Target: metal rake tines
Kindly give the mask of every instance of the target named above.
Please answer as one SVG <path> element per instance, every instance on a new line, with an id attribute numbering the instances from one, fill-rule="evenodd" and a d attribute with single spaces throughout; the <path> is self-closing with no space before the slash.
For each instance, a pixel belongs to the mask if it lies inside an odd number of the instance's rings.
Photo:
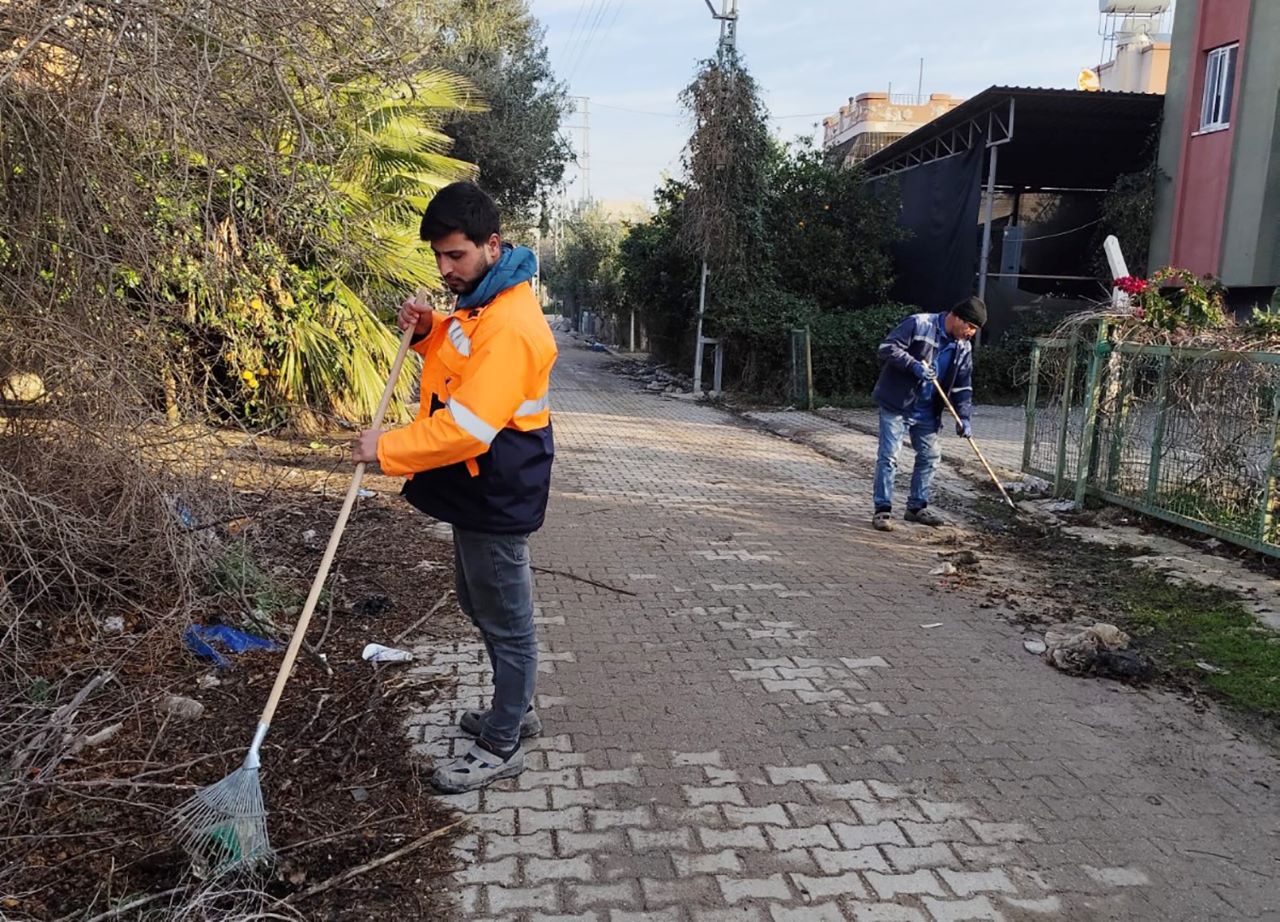
<path id="1" fill-rule="evenodd" d="M 179 843 L 191 858 L 198 872 L 212 876 L 269 862 L 273 855 L 266 820 L 267 815 L 258 778 L 258 769 L 242 767 L 217 783 L 201 790 L 177 808 L 174 814 Z"/>

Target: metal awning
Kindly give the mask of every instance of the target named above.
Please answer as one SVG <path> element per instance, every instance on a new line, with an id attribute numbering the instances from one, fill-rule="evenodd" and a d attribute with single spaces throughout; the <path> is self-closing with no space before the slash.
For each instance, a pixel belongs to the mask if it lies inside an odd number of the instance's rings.
<path id="1" fill-rule="evenodd" d="M 994 86 L 986 90 L 868 158 L 862 165 L 872 178 L 892 176 L 984 145 L 987 174 L 982 244 L 977 285 L 979 298 L 986 295 L 995 191 L 998 187 L 1020 191 L 1102 191 L 1110 188 L 1119 176 L 1143 169 L 1151 160 L 1165 97 L 1154 94 Z"/>
<path id="2" fill-rule="evenodd" d="M 952 155 L 978 144 L 1002 147 L 995 176 L 996 186 L 1029 190 L 1108 189 L 1119 175 L 1140 170 L 1147 164 L 1165 98 L 1159 94 L 1107 92 L 995 86 L 986 90 L 873 155 L 861 165 L 872 176 L 884 176 Z"/>

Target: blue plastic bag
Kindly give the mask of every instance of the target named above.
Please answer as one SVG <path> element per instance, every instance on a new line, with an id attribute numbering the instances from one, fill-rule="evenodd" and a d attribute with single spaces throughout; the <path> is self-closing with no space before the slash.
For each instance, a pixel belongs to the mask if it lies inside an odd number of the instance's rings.
<path id="1" fill-rule="evenodd" d="M 270 640 L 252 635 L 224 625 L 205 626 L 191 625 L 184 631 L 183 638 L 186 645 L 192 652 L 203 658 L 212 659 L 218 668 L 227 668 L 231 662 L 215 649 L 213 644 L 218 643 L 229 652 L 237 654 L 256 649 L 269 650 L 278 650 L 278 646 Z"/>

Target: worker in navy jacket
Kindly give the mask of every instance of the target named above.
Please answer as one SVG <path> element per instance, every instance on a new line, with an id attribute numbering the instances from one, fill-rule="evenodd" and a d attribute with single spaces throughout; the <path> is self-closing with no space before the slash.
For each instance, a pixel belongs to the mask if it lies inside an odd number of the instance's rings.
<path id="1" fill-rule="evenodd" d="M 873 525 L 877 530 L 891 531 L 894 484 L 898 453 L 905 437 L 909 436 L 916 456 L 904 519 L 909 522 L 933 526 L 945 524 L 945 519 L 929 506 L 930 487 L 940 457 L 939 436 L 944 405 L 937 388 L 943 388 L 958 413 L 957 435 L 969 438 L 972 401 L 972 339 L 988 319 L 984 302 L 972 296 L 943 313 L 917 313 L 906 318 L 882 341 L 876 354 L 882 368 L 873 394 L 879 405 L 879 445 L 875 472 Z"/>

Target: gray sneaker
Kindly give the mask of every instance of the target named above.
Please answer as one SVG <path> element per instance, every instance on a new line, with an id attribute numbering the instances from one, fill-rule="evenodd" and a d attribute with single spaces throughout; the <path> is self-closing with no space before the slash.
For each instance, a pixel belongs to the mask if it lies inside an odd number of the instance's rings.
<path id="1" fill-rule="evenodd" d="M 940 514 L 928 507 L 917 510 L 907 510 L 904 517 L 905 521 L 933 527 L 941 526 L 949 524 L 947 520 Z"/>
<path id="2" fill-rule="evenodd" d="M 489 711 L 471 710 L 466 710 L 459 721 L 459 727 L 463 733 L 474 738 L 479 737 L 483 720 Z M 521 722 L 519 735 L 521 739 L 537 736 L 541 734 L 543 727 L 536 710 L 530 709 L 525 714 Z"/>
<path id="3" fill-rule="evenodd" d="M 873 515 L 872 522 L 874 529 L 882 531 L 891 531 L 894 527 L 891 517 L 891 513 L 887 512 L 878 512 Z"/>
<path id="4" fill-rule="evenodd" d="M 519 775 L 524 769 L 524 750 L 520 746 L 505 760 L 483 748 L 477 742 L 462 756 L 439 765 L 432 774 L 431 782 L 438 791 L 447 794 L 456 794 L 483 788 L 494 782 Z"/>

